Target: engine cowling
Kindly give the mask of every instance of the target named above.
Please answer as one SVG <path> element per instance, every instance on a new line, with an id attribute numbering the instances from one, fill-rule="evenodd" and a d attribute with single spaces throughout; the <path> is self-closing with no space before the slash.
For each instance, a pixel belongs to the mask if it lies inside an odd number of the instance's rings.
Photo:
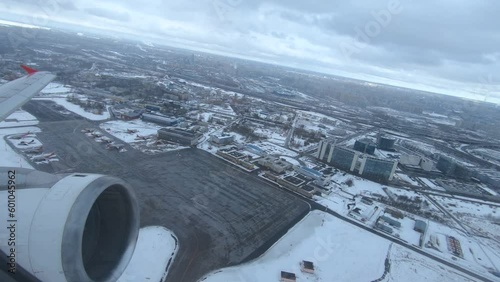
<path id="1" fill-rule="evenodd" d="M 95 174 L 72 174 L 65 176 L 54 175 L 28 169 L 15 169 L 15 218 L 8 218 L 7 210 L 0 212 L 0 222 L 14 224 L 14 230 L 0 231 L 0 248 L 8 257 L 12 252 L 11 248 L 15 248 L 14 252 L 16 263 L 42 281 L 59 282 L 107 282 L 116 281 L 126 268 L 133 254 L 139 233 L 139 208 L 133 189 L 123 181 L 114 177 Z M 5 181 L 0 187 L 0 201 L 7 203 L 9 195 Z M 0 179 L 8 179 L 9 174 L 7 169 L 1 169 Z M 14 246 L 8 244 L 14 232 Z"/>

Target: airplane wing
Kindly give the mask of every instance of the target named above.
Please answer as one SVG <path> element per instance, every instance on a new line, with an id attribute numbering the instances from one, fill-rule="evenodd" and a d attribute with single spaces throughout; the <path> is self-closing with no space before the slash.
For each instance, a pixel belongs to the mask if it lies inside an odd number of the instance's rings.
<path id="1" fill-rule="evenodd" d="M 22 68 L 29 74 L 25 76 L 0 86 L 0 121 L 2 121 L 12 113 L 27 102 L 53 80 L 57 77 L 53 74 L 48 72 L 40 72 L 23 65 Z"/>

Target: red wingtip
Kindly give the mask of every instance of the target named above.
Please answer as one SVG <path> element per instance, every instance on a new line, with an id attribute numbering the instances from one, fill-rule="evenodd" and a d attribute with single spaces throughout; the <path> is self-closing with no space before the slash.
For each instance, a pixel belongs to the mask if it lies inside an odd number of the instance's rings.
<path id="1" fill-rule="evenodd" d="M 30 75 L 31 75 L 37 72 L 38 71 L 25 65 L 21 65 L 21 69 L 22 68 Z"/>

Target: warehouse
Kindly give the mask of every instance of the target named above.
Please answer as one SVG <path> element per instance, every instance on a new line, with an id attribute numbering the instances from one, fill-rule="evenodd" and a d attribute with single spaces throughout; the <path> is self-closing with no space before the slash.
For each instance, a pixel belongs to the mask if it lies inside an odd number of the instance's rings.
<path id="1" fill-rule="evenodd" d="M 158 130 L 158 138 L 161 139 L 181 144 L 182 145 L 188 146 L 192 146 L 196 145 L 199 140 L 201 136 L 200 134 L 196 134 L 192 132 L 176 128 L 163 128 Z"/>
<path id="2" fill-rule="evenodd" d="M 214 134 L 210 136 L 210 142 L 219 145 L 226 145 L 230 144 L 234 142 L 234 135 L 227 134 L 223 133 L 219 134 Z"/>
<path id="3" fill-rule="evenodd" d="M 152 122 L 166 126 L 173 126 L 179 123 L 180 121 L 179 119 L 171 118 L 165 116 L 161 116 L 157 115 L 149 114 L 144 113 L 142 116 L 142 120 L 150 122 Z"/>

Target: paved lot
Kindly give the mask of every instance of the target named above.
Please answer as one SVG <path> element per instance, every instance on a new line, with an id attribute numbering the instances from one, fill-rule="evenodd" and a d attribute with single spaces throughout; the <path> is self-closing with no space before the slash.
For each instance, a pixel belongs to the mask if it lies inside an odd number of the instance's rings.
<path id="1" fill-rule="evenodd" d="M 67 120 L 61 121 L 40 122 L 42 133 L 38 135 L 46 151 L 55 151 L 62 161 L 40 166 L 37 169 L 52 172 L 92 172 L 117 176 L 125 180 L 135 188 L 140 202 L 142 225 L 162 225 L 174 231 L 179 240 L 180 247 L 179 252 L 169 272 L 168 281 L 195 281 L 209 271 L 240 262 L 271 240 L 276 240 L 281 233 L 309 210 L 308 204 L 296 197 L 271 186 L 255 176 L 239 170 L 216 157 L 198 149 L 189 149 L 150 156 L 135 150 L 128 146 L 127 152 L 121 153 L 106 150 L 103 146 L 79 131 L 87 127 L 96 127 L 96 124 L 85 120 Z"/>

